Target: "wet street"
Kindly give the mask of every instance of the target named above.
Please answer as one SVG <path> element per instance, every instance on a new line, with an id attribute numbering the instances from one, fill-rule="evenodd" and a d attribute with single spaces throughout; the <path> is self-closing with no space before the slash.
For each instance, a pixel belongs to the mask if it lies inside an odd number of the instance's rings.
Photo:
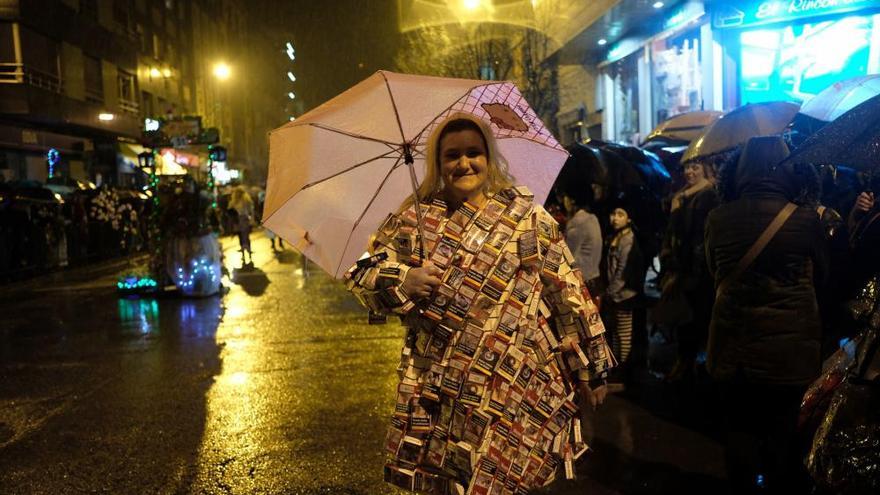
<path id="1" fill-rule="evenodd" d="M 113 290 L 118 275 L 130 268 L 119 262 L 88 270 L 73 270 L 18 285 L 0 287 L 0 494 L 109 493 L 209 493 L 380 494 L 399 493 L 382 482 L 382 447 L 388 415 L 393 410 L 395 371 L 404 330 L 396 322 L 368 326 L 365 313 L 343 287 L 312 265 L 304 270 L 300 256 L 290 250 L 274 255 L 265 236 L 255 235 L 255 271 L 235 270 L 239 263 L 235 239 L 223 238 L 230 278 L 225 296 L 200 299 L 120 299 Z M 683 401 L 659 383 L 648 383 L 637 390 L 614 393 L 598 412 L 589 414 L 586 423 L 593 451 L 580 462 L 577 481 L 559 481 L 542 493 L 574 494 L 661 493 L 698 489 L 715 490 L 724 484 L 720 445 L 707 428 L 701 428 L 700 400 Z"/>

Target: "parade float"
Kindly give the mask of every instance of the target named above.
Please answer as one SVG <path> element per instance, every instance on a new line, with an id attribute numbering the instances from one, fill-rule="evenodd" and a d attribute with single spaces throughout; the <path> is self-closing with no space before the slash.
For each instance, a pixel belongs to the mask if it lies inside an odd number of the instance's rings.
<path id="1" fill-rule="evenodd" d="M 218 237 L 220 224 L 217 203 L 216 165 L 226 161 L 226 149 L 214 144 L 219 139 L 215 130 L 202 131 L 199 117 L 164 121 L 145 133 L 144 144 L 151 146 L 138 155 L 138 169 L 142 172 L 145 183 L 142 188 L 150 198 L 148 225 L 149 267 L 140 272 L 125 274 L 117 283 L 117 290 L 122 294 L 144 294 L 171 293 L 189 297 L 211 296 L 221 292 L 222 264 L 222 251 Z M 207 151 L 207 160 L 202 160 L 199 151 Z"/>

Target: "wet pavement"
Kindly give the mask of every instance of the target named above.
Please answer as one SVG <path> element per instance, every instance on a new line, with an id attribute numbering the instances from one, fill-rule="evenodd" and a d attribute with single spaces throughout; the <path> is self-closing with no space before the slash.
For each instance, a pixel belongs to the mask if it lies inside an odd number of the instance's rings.
<path id="1" fill-rule="evenodd" d="M 144 260 L 68 272 L 13 286 L 0 287 L 0 493 L 202 493 L 385 494 L 400 493 L 382 482 L 382 446 L 396 382 L 396 366 L 404 330 L 396 322 L 368 326 L 365 313 L 343 287 L 293 252 L 273 253 L 265 236 L 255 234 L 255 270 L 241 271 L 234 239 L 222 239 L 231 278 L 224 281 L 230 290 L 224 297 L 136 299 L 117 298 L 114 288 L 117 277 Z M 670 493 L 715 490 L 723 485 L 721 449 L 704 420 L 705 405 L 700 393 L 686 392 L 649 380 L 643 386 L 613 394 L 598 412 L 589 414 L 585 425 L 593 449 L 578 466 L 578 480 L 557 482 L 541 493 L 567 494 Z"/>

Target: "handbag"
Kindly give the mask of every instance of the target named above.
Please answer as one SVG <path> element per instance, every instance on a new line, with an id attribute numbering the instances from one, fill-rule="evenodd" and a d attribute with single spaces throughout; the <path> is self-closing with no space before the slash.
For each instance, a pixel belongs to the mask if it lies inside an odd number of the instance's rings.
<path id="1" fill-rule="evenodd" d="M 879 344 L 878 331 L 876 327 L 867 329 L 857 349 L 855 361 L 841 384 L 836 389 L 823 419 L 815 435 L 807 460 L 807 467 L 816 482 L 834 493 L 847 494 L 874 494 L 880 492 L 880 382 L 876 377 L 880 360 L 877 355 Z M 875 375 L 874 379 L 866 379 L 870 375 Z"/>

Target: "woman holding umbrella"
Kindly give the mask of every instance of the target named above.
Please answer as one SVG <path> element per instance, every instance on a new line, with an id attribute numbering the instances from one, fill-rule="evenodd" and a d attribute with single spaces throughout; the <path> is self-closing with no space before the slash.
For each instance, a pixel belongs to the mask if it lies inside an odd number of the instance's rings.
<path id="1" fill-rule="evenodd" d="M 549 483 L 560 469 L 573 476 L 573 461 L 586 449 L 581 439 L 577 398 L 595 407 L 604 401 L 606 372 L 613 364 L 599 316 L 578 270 L 571 267 L 572 256 L 548 212 L 533 203 L 531 193 L 523 187 L 514 187 L 487 123 L 469 114 L 454 114 L 436 126 L 428 142 L 426 154 L 427 173 L 418 190 L 375 234 L 370 246 L 371 258 L 359 261 L 346 275 L 350 290 L 371 310 L 398 314 L 409 329 L 401 363 L 396 408 L 385 446 L 390 457 L 385 469 L 386 481 L 407 489 L 433 493 L 462 492 L 486 495 L 495 486 L 526 491 Z"/>

